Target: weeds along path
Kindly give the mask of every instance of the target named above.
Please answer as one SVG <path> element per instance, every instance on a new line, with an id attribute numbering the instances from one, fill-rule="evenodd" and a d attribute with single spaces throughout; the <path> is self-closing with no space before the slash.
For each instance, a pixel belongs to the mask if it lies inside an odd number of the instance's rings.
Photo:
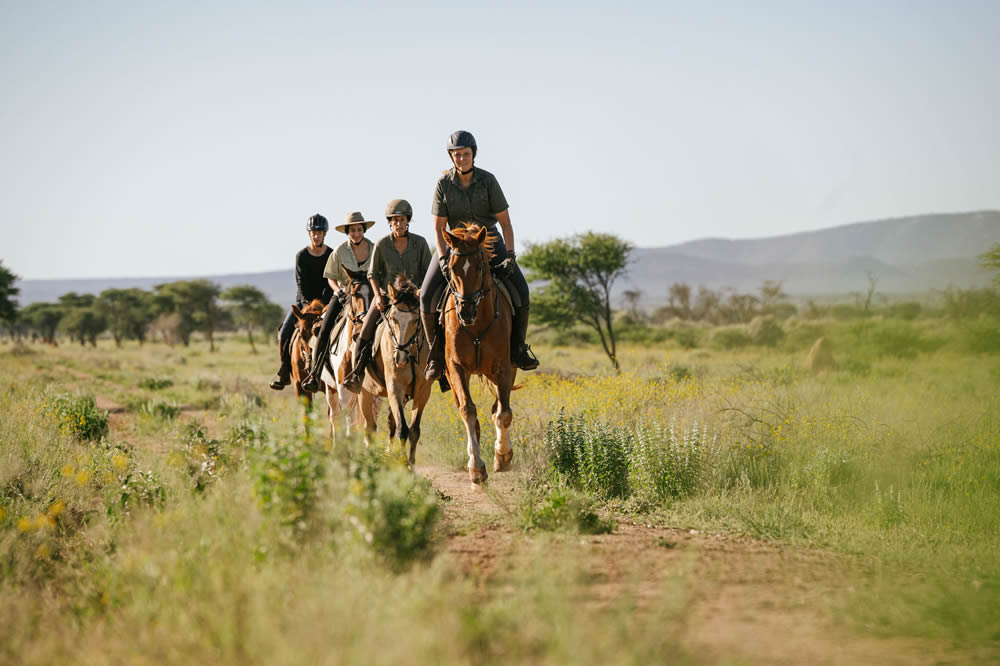
<path id="1" fill-rule="evenodd" d="M 519 498 L 518 472 L 491 475 L 487 489 L 471 486 L 466 471 L 439 465 L 418 465 L 416 472 L 430 481 L 441 498 L 445 514 L 445 541 L 441 548 L 485 594 L 497 594 L 523 584 L 524 570 L 551 571 L 553 576 L 565 576 L 564 594 L 583 612 L 612 614 L 625 608 L 641 631 L 659 631 L 693 655 L 701 655 L 707 663 L 794 664 L 927 664 L 976 662 L 980 658 L 933 641 L 859 636 L 832 615 L 830 609 L 848 582 L 860 580 L 853 560 L 822 551 L 761 542 L 729 534 L 710 534 L 686 528 L 661 527 L 621 521 L 611 534 L 595 535 L 526 533 L 512 525 Z"/>

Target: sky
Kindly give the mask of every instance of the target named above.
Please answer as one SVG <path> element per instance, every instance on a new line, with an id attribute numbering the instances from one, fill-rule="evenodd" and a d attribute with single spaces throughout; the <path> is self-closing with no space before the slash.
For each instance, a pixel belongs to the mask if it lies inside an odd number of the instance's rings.
<path id="1" fill-rule="evenodd" d="M 508 201 L 518 247 L 593 230 L 616 234 L 643 248 L 706 237 L 754 238 L 906 215 L 1000 209 L 1000 3 L 994 2 L 506 2 L 502 4 L 320 3 L 52 2 L 0 2 L 0 261 L 23 278 L 202 276 L 292 268 L 295 253 L 307 243 L 305 220 L 318 211 L 336 225 L 353 209 L 378 222 L 368 237 L 387 234 L 383 208 L 394 197 L 406 198 L 416 210 L 410 230 L 431 239 L 430 205 L 435 181 L 450 165 L 444 146 L 451 131 L 469 129 L 480 144 L 477 165 L 496 175 Z M 344 240 L 331 230 L 329 245 Z"/>

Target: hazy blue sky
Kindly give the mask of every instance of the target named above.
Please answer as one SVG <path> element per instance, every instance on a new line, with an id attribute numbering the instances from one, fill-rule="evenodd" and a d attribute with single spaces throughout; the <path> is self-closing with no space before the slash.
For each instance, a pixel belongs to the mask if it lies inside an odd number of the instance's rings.
<path id="1" fill-rule="evenodd" d="M 210 2 L 5 2 L 0 7 L 0 260 L 24 278 L 198 275 L 290 268 L 294 253 L 306 243 L 305 220 L 319 210 L 335 224 L 355 208 L 381 223 L 369 235 L 384 235 L 384 205 L 395 196 L 408 199 L 416 210 L 412 230 L 430 237 L 430 202 L 435 180 L 449 165 L 443 144 L 452 129 L 469 129 L 480 143 L 478 164 L 497 175 L 509 201 L 518 245 L 593 229 L 617 233 L 641 246 L 665 245 L 701 237 L 759 237 L 908 214 L 1000 208 L 1000 2 L 508 3 L 493 8 L 465 2 L 431 7 L 369 3 L 355 9 L 292 3 L 272 7 Z"/>

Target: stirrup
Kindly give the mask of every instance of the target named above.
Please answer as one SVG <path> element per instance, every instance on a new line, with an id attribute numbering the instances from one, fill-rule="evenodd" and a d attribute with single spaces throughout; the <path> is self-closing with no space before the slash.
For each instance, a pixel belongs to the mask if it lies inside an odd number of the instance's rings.
<path id="1" fill-rule="evenodd" d="M 269 388 L 276 390 L 282 390 L 283 388 L 291 383 L 289 377 L 285 376 L 279 371 L 272 378 L 269 383 Z"/>
<path id="2" fill-rule="evenodd" d="M 320 381 L 318 377 L 314 377 L 311 372 L 301 385 L 303 390 L 309 392 L 314 393 L 318 391 L 319 387 Z"/>
<path id="3" fill-rule="evenodd" d="M 436 379 L 443 379 L 445 376 L 443 371 L 443 367 L 437 367 L 438 364 L 433 360 L 429 360 L 425 370 L 425 379 L 432 381 Z"/>
<path id="4" fill-rule="evenodd" d="M 438 379 L 439 388 L 441 393 L 447 393 L 451 388 L 450 384 L 447 378 L 447 374 L 442 372 Z"/>
<path id="5" fill-rule="evenodd" d="M 514 361 L 514 363 L 519 369 L 526 370 L 533 370 L 537 368 L 539 364 L 537 357 L 536 358 L 528 344 L 522 344 L 518 352 L 517 357 Z"/>

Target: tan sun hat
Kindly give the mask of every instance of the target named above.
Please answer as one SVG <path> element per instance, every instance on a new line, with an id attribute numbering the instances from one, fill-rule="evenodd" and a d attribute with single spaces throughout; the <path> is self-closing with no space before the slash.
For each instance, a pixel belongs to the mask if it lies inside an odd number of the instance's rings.
<path id="1" fill-rule="evenodd" d="M 363 224 L 365 229 L 366 230 L 375 224 L 375 221 L 365 220 L 363 215 L 360 211 L 356 211 L 347 214 L 345 218 L 345 223 L 341 225 L 337 225 L 335 229 L 347 235 L 349 226 L 357 224 Z"/>

